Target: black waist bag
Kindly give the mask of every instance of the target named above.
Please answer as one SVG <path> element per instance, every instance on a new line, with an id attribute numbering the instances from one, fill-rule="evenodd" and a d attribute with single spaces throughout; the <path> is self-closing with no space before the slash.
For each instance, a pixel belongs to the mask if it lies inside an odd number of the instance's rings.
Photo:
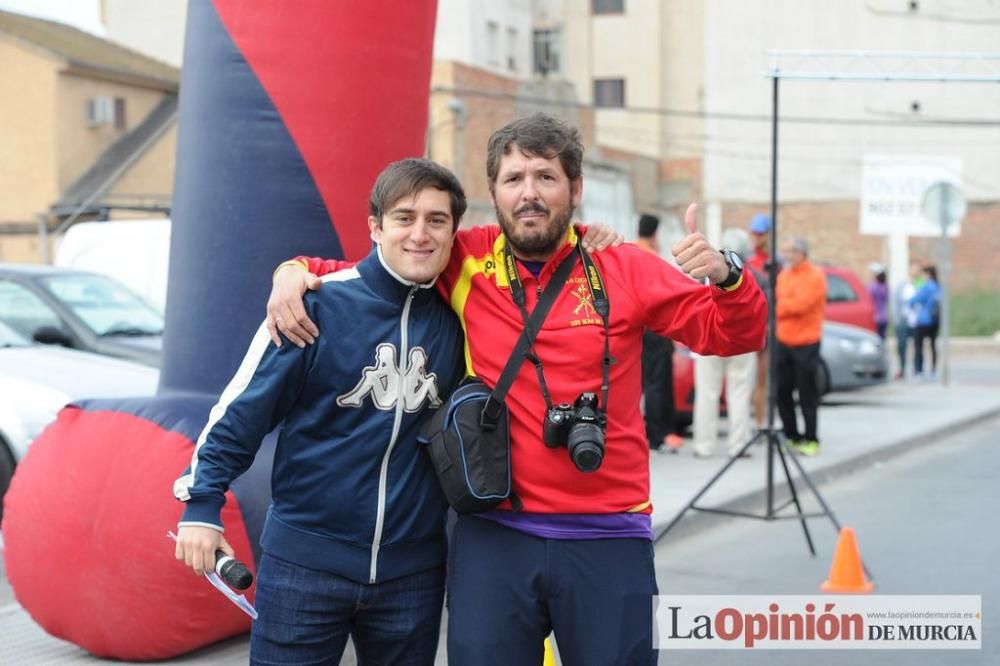
<path id="1" fill-rule="evenodd" d="M 460 514 L 483 512 L 492 509 L 512 495 L 509 417 L 505 405 L 494 428 L 485 428 L 482 424 L 482 413 L 492 391 L 480 379 L 468 378 L 460 385 L 422 428 L 418 441 L 425 444 L 433 467 L 449 504 Z"/>
<path id="2" fill-rule="evenodd" d="M 513 491 L 509 429 L 509 414 L 504 400 L 520 367 L 530 352 L 534 334 L 539 328 L 576 261 L 576 252 L 571 252 L 560 264 L 536 305 L 505 366 L 495 388 L 491 389 L 478 378 L 469 377 L 460 385 L 422 428 L 418 440 L 425 445 L 442 488 L 450 505 L 459 514 L 483 512 L 494 508 L 506 499 L 510 499 L 514 510 L 520 510 L 521 502 Z M 506 263 L 509 271 L 517 270 L 511 256 Z M 515 272 L 509 276 L 512 284 L 521 285 Z M 523 289 L 518 304 L 523 313 Z"/>

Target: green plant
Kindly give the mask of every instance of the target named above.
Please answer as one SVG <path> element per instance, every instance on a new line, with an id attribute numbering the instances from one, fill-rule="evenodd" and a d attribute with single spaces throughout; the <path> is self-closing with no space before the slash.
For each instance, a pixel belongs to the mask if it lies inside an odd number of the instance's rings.
<path id="1" fill-rule="evenodd" d="M 950 334 L 956 336 L 991 336 L 1000 331 L 1000 291 L 977 291 L 951 295 L 949 300 L 950 314 Z"/>

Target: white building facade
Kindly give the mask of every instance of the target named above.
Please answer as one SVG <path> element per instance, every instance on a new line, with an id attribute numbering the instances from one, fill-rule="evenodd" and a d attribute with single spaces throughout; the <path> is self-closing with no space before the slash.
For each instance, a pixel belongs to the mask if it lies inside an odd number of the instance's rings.
<path id="1" fill-rule="evenodd" d="M 488 0 L 438 0 L 438 10 L 434 46 L 434 58 L 440 60 L 452 60 L 484 69 L 493 73 L 519 79 L 531 78 L 532 0 L 507 0 L 500 2 Z"/>

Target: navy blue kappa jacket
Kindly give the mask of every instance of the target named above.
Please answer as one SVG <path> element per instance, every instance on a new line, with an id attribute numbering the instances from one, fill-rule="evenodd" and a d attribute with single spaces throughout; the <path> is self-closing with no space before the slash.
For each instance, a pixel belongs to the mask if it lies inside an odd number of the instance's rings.
<path id="1" fill-rule="evenodd" d="M 427 456 L 415 439 L 421 424 L 462 379 L 464 338 L 458 319 L 430 285 L 415 285 L 396 275 L 385 265 L 378 248 L 353 268 L 326 276 L 320 290 L 306 294 L 305 307 L 322 334 L 303 350 L 290 343 L 276 348 L 262 323 L 238 371 L 221 396 L 197 442 L 190 469 L 174 483 L 175 497 L 187 503 L 180 524 L 197 524 L 221 528 L 220 514 L 230 482 L 250 466 L 264 436 L 280 423 L 272 476 L 272 502 L 260 541 L 264 552 L 307 568 L 327 571 L 364 583 L 382 582 L 442 564 L 446 555 L 444 528 L 447 505 Z"/>

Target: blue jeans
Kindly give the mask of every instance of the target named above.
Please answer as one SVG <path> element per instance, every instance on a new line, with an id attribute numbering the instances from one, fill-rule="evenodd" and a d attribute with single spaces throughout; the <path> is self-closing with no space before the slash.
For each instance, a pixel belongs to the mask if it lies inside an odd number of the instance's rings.
<path id="1" fill-rule="evenodd" d="M 264 552 L 259 569 L 255 601 L 259 616 L 253 623 L 251 632 L 250 663 L 262 665 L 319 664 L 339 665 L 349 634 L 353 640 L 359 665 L 384 664 L 433 665 L 437 649 L 443 601 L 445 566 L 372 585 L 360 583 L 331 573 L 311 570 L 271 556 Z"/>
<path id="2" fill-rule="evenodd" d="M 911 329 L 905 322 L 897 322 L 896 326 L 897 346 L 897 351 L 899 362 L 899 376 L 901 377 L 905 374 L 907 362 L 907 348 L 910 341 L 915 335 L 915 329 Z"/>

